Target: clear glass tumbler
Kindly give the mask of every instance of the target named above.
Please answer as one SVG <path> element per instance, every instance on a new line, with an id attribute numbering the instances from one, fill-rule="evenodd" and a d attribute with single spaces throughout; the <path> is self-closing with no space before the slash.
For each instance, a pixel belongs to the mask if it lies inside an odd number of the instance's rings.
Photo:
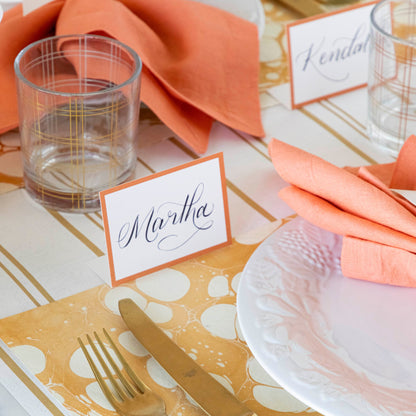
<path id="1" fill-rule="evenodd" d="M 371 15 L 371 28 L 369 56 L 368 103 L 368 132 L 371 140 L 393 156 L 397 156 L 405 140 L 412 134 L 416 134 L 416 2 L 412 0 L 383 0 L 373 8 Z"/>
<path id="2" fill-rule="evenodd" d="M 19 115 L 25 186 L 28 192 L 36 201 L 49 208 L 61 211 L 78 212 L 96 211 L 100 209 L 99 192 L 128 180 L 132 177 L 136 164 L 135 141 L 137 140 L 139 123 L 141 63 L 139 56 L 129 47 L 111 38 L 92 35 L 72 35 L 47 38 L 29 45 L 20 52 L 15 61 L 15 69 L 18 91 Z"/>

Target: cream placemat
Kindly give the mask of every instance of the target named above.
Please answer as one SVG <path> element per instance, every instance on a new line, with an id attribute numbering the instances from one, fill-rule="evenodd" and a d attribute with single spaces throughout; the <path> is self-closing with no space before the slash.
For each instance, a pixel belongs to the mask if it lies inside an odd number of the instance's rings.
<path id="1" fill-rule="evenodd" d="M 253 357 L 241 335 L 236 317 L 236 294 L 241 271 L 258 244 L 245 244 L 234 241 L 232 245 L 178 265 L 141 278 L 117 288 L 112 289 L 103 285 L 70 297 L 0 321 L 0 337 L 24 364 L 73 415 L 114 415 L 98 386 L 80 350 L 76 337 L 105 327 L 112 335 L 126 357 L 147 384 L 165 399 L 169 416 L 196 416 L 205 414 L 190 401 L 176 384 L 129 332 L 118 313 L 117 306 L 119 298 L 129 297 L 135 300 L 186 352 L 260 416 L 276 416 L 282 412 L 299 415 L 309 415 L 313 410 L 292 397 L 268 376 Z"/>

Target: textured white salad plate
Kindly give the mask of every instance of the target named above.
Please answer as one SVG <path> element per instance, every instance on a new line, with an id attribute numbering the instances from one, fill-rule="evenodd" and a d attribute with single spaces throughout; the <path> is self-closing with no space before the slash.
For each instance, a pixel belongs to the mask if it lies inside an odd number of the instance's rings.
<path id="1" fill-rule="evenodd" d="M 339 262 L 341 238 L 314 226 L 299 217 L 276 231 L 260 245 L 249 260 L 242 274 L 237 295 L 237 313 L 243 335 L 255 357 L 268 373 L 291 394 L 323 415 L 332 416 L 416 416 L 416 289 L 394 287 L 345 278 L 341 272 Z"/>

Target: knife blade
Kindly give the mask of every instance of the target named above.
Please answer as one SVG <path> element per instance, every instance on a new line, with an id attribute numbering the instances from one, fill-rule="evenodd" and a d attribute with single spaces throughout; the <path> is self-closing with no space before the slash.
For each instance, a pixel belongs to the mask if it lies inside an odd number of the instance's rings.
<path id="1" fill-rule="evenodd" d="M 256 416 L 255 414 L 203 369 L 176 344 L 140 309 L 132 299 L 127 298 L 119 300 L 119 310 L 124 321 L 133 334 L 169 374 L 199 405 L 203 410 L 211 416 Z"/>

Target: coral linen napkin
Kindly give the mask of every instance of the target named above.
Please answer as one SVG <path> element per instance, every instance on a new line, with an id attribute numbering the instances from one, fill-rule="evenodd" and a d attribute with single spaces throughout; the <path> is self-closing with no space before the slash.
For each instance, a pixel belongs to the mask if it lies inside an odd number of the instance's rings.
<path id="1" fill-rule="evenodd" d="M 0 100 L 0 134 L 18 125 L 17 102 L 13 65 L 13 61 L 20 50 L 31 42 L 53 35 L 92 33 L 113 37 L 136 50 L 143 62 L 141 99 L 157 114 L 160 119 L 197 152 L 202 153 L 207 149 L 210 128 L 214 120 L 256 136 L 264 136 L 260 114 L 258 83 L 259 62 L 258 35 L 256 25 L 216 8 L 190 0 L 65 0 L 54 0 L 23 17 L 20 5 L 6 12 L 0 28 L 0 88 L 2 92 Z"/>
<path id="2" fill-rule="evenodd" d="M 401 286 L 416 287 L 416 207 L 389 188 L 416 190 L 416 172 L 415 168 L 416 152 L 416 136 L 411 136 L 406 141 L 395 163 L 357 168 L 339 168 L 317 157 L 297 148 L 274 139 L 269 143 L 269 152 L 276 170 L 290 185 L 280 191 L 279 196 L 301 216 L 315 225 L 343 236 L 343 244 L 341 256 L 341 265 L 344 276 L 375 282 Z"/>

